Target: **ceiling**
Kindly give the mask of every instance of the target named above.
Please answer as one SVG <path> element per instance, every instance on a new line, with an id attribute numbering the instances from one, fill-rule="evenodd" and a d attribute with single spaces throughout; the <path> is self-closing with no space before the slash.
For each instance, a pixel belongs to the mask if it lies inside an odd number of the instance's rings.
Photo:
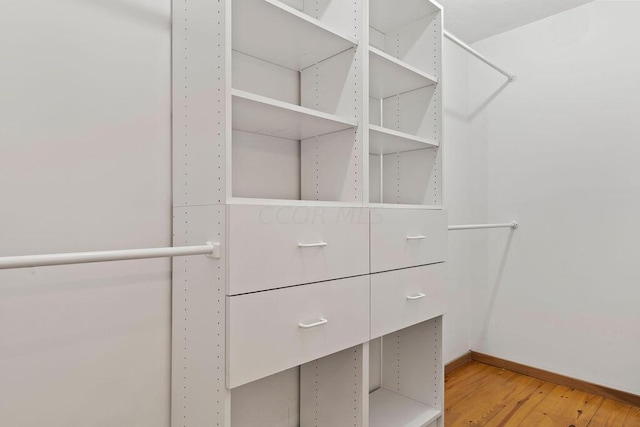
<path id="1" fill-rule="evenodd" d="M 445 29 L 449 31 L 464 41 L 471 43 L 527 24 L 569 9 L 588 3 L 594 0 L 440 0 L 445 10 Z"/>

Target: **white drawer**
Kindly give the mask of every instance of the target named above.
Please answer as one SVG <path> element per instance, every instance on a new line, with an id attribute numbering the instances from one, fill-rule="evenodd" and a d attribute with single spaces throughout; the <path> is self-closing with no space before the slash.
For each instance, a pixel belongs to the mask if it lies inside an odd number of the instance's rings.
<path id="1" fill-rule="evenodd" d="M 446 301 L 446 263 L 439 263 L 430 265 L 379 273 L 371 275 L 371 339 L 375 338 L 433 318 L 444 313 Z"/>
<path id="2" fill-rule="evenodd" d="M 371 273 L 378 272 L 445 261 L 447 253 L 447 219 L 445 211 L 437 210 L 380 208 L 371 210 Z"/>
<path id="3" fill-rule="evenodd" d="M 356 208 L 230 205 L 228 219 L 228 294 L 233 295 L 301 284 L 365 274 L 369 273 L 369 209 Z"/>
<path id="4" fill-rule="evenodd" d="M 359 344 L 369 340 L 369 275 L 357 277 L 236 296 L 227 297 L 227 388 L 233 388 Z"/>

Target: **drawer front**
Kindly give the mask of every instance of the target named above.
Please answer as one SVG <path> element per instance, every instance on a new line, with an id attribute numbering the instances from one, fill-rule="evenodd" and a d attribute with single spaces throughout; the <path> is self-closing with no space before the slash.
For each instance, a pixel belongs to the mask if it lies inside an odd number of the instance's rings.
<path id="1" fill-rule="evenodd" d="M 437 210 L 407 209 L 380 208 L 382 209 L 371 209 L 371 272 L 379 272 L 445 261 L 447 253 L 447 219 L 445 211 Z"/>
<path id="2" fill-rule="evenodd" d="M 227 388 L 233 388 L 359 344 L 369 340 L 369 275 L 237 296 L 227 297 Z"/>
<path id="3" fill-rule="evenodd" d="M 356 208 L 230 205 L 228 219 L 228 294 L 233 295 L 365 274 L 369 273 L 369 209 Z"/>
<path id="4" fill-rule="evenodd" d="M 371 339 L 375 338 L 430 319 L 443 314 L 445 310 L 446 298 L 445 282 L 446 278 L 446 263 L 439 263 L 426 266 L 416 267 L 381 273 L 371 275 Z"/>

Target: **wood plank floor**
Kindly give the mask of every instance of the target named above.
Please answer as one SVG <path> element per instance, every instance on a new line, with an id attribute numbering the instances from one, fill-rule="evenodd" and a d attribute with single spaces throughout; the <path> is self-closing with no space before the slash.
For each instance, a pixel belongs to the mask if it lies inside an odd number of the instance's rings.
<path id="1" fill-rule="evenodd" d="M 604 398 L 473 361 L 447 375 L 445 380 L 446 396 L 445 423 L 446 427 L 471 426 L 503 427 L 507 426 L 594 427 L 640 427 L 640 408 L 627 405 Z"/>

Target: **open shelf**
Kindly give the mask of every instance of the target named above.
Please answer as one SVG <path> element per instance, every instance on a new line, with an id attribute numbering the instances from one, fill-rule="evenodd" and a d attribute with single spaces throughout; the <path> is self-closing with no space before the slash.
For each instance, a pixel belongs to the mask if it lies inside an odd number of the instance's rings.
<path id="1" fill-rule="evenodd" d="M 435 427 L 444 410 L 442 359 L 442 317 L 438 316 L 387 334 L 369 342 L 369 405 L 370 427 Z M 372 277 L 372 298 L 380 294 L 375 292 Z M 399 274 L 395 271 L 391 274 Z"/>
<path id="2" fill-rule="evenodd" d="M 274 201 L 268 204 L 278 204 L 287 201 L 304 206 L 307 199 L 332 203 L 346 202 L 356 200 L 345 189 L 345 182 L 351 164 L 348 160 L 353 149 L 358 122 L 290 103 L 232 88 L 232 133 L 231 144 L 232 168 L 232 198 L 240 203 L 248 203 L 248 198 L 262 204 L 267 199 Z"/>
<path id="3" fill-rule="evenodd" d="M 414 400 L 408 398 L 384 388 L 381 388 L 371 393 L 369 398 L 370 410 L 370 427 L 420 427 L 427 426 L 441 416 L 441 411 Z"/>
<path id="4" fill-rule="evenodd" d="M 292 140 L 301 140 L 353 128 L 358 126 L 358 122 L 296 105 L 234 89 L 232 93 L 233 99 L 233 129 L 238 130 Z"/>
<path id="5" fill-rule="evenodd" d="M 233 0 L 232 5 L 232 12 L 233 20 L 232 25 L 233 49 L 240 52 L 253 56 L 289 69 L 299 71 L 341 52 L 352 48 L 358 44 L 357 40 L 351 37 L 340 34 L 319 21 L 277 0 Z"/>
<path id="6" fill-rule="evenodd" d="M 370 148 L 369 150 L 370 154 L 382 155 L 386 154 L 417 150 L 427 148 L 435 148 L 439 146 L 437 142 L 424 138 L 397 131 L 370 124 Z"/>
<path id="7" fill-rule="evenodd" d="M 252 198 L 234 197 L 228 200 L 228 204 L 256 205 L 273 206 L 302 207 L 332 207 L 351 208 L 362 207 L 362 203 L 331 201 L 305 200 L 275 199 L 259 198 Z"/>
<path id="8" fill-rule="evenodd" d="M 440 205 L 420 205 L 406 204 L 384 203 L 370 203 L 369 206 L 371 208 L 379 208 L 402 209 L 412 209 L 433 210 L 442 210 L 444 206 Z"/>
<path id="9" fill-rule="evenodd" d="M 401 61 L 402 66 L 408 64 L 436 78 L 440 78 L 440 54 L 442 38 L 441 28 L 442 16 L 440 7 L 428 0 L 370 0 L 369 41 L 370 45 Z"/>
<path id="10" fill-rule="evenodd" d="M 380 99 L 382 99 L 426 86 L 432 85 L 437 83 L 437 79 L 433 76 L 426 73 L 410 65 L 405 63 L 378 49 L 371 47 L 369 48 L 370 68 L 370 96 Z"/>
<path id="11" fill-rule="evenodd" d="M 439 12 L 440 9 L 433 3 L 428 0 L 396 0 L 392 1 L 384 0 L 370 0 L 370 26 L 383 33 L 389 33 L 414 22 L 419 18 Z"/>

